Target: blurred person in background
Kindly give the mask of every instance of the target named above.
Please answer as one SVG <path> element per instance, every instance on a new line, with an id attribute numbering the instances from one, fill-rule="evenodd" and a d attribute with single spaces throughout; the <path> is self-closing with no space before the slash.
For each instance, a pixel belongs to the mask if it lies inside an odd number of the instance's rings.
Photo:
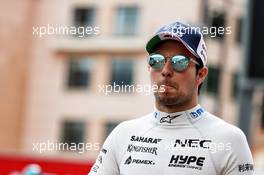
<path id="1" fill-rule="evenodd" d="M 108 137 L 103 145 L 99 155 L 89 174 L 90 175 L 133 175 L 137 174 L 144 175 L 159 175 L 164 174 L 169 175 L 180 174 L 211 175 L 249 175 L 253 174 L 253 159 L 244 133 L 238 128 L 209 113 L 202 107 L 198 104 L 198 97 L 200 89 L 208 73 L 206 47 L 202 34 L 195 28 L 181 22 L 175 22 L 160 28 L 148 42 L 145 48 L 149 54 L 148 59 L 150 77 L 152 86 L 156 85 L 159 88 L 154 92 L 155 100 L 155 108 L 153 112 L 140 118 L 123 122 L 116 127 Z"/>

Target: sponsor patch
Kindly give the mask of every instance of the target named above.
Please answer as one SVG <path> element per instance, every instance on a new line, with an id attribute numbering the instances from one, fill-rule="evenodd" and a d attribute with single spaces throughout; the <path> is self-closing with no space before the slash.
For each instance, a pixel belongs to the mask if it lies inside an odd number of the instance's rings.
<path id="1" fill-rule="evenodd" d="M 139 146 L 131 144 L 129 144 L 127 150 L 127 152 L 135 152 L 148 153 L 157 155 L 157 147 L 149 147 Z"/>
<path id="2" fill-rule="evenodd" d="M 168 167 L 173 167 L 186 168 L 193 169 L 202 170 L 203 164 L 204 166 L 205 157 L 190 156 L 184 155 L 172 155 L 168 165 Z"/>
<path id="3" fill-rule="evenodd" d="M 155 163 L 151 160 L 147 160 L 137 159 L 133 159 L 130 155 L 126 160 L 124 164 L 126 165 L 135 164 L 140 164 L 151 165 L 155 165 Z"/>
<path id="4" fill-rule="evenodd" d="M 245 163 L 246 164 L 242 164 L 238 165 L 238 171 L 241 172 L 253 171 L 254 169 L 254 168 L 253 164 Z"/>
<path id="5" fill-rule="evenodd" d="M 162 140 L 163 139 L 155 138 L 148 137 L 138 136 L 131 136 L 131 139 L 130 140 L 134 142 L 138 142 L 149 143 L 156 144 Z"/>

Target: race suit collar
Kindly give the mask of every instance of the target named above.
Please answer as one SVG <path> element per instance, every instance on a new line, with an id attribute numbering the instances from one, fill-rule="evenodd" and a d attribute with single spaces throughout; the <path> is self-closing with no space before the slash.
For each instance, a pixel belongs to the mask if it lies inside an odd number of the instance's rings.
<path id="1" fill-rule="evenodd" d="M 152 116 L 152 117 L 157 124 L 162 125 L 189 125 L 194 122 L 198 120 L 204 116 L 205 111 L 198 103 L 196 106 L 190 109 L 183 111 L 172 113 L 168 113 L 160 111 L 155 108 L 155 110 Z"/>

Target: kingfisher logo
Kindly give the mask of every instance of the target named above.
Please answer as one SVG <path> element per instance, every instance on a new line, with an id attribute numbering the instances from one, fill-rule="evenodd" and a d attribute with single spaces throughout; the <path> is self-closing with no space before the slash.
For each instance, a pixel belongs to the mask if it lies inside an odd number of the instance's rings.
<path id="1" fill-rule="evenodd" d="M 198 118 L 200 116 L 205 112 L 203 108 L 201 108 L 197 109 L 197 110 L 190 113 L 191 117 L 194 119 Z"/>
<path id="2" fill-rule="evenodd" d="M 182 155 L 172 155 L 172 156 L 168 165 L 168 167 L 173 167 L 186 168 L 193 169 L 202 170 L 203 164 L 204 166 L 205 157 L 190 156 Z"/>
<path id="3" fill-rule="evenodd" d="M 131 144 L 129 144 L 127 150 L 127 152 L 137 152 L 148 153 L 157 155 L 157 147 L 148 147 L 138 146 Z"/>
<path id="4" fill-rule="evenodd" d="M 162 140 L 163 139 L 155 138 L 146 137 L 138 136 L 131 136 L 131 139 L 130 140 L 134 142 L 137 142 L 150 143 L 156 144 Z"/>
<path id="5" fill-rule="evenodd" d="M 180 116 L 181 114 L 180 115 L 172 116 L 169 115 L 165 117 L 163 117 L 160 119 L 160 123 L 171 123 L 172 120 Z"/>
<path id="6" fill-rule="evenodd" d="M 146 160 L 136 159 L 132 159 L 132 158 L 130 155 L 126 160 L 124 164 L 126 165 L 135 164 L 142 164 L 151 165 L 155 165 L 155 163 L 151 160 Z"/>

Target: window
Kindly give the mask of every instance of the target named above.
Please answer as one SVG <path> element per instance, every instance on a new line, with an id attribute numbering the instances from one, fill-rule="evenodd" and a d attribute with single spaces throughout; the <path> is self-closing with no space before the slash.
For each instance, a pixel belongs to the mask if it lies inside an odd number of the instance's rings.
<path id="1" fill-rule="evenodd" d="M 239 91 L 238 86 L 238 76 L 239 78 L 238 73 L 234 73 L 232 77 L 232 96 L 235 98 L 239 97 L 238 96 L 238 89 Z"/>
<path id="2" fill-rule="evenodd" d="M 118 122 L 108 122 L 106 125 L 106 137 L 110 134 L 115 127 L 120 123 Z"/>
<path id="3" fill-rule="evenodd" d="M 216 33 L 216 38 L 222 39 L 224 37 L 224 33 L 218 32 L 218 28 L 225 28 L 225 24 L 226 22 L 225 20 L 226 16 L 224 12 L 216 11 L 215 10 L 212 14 L 211 21 L 211 27 L 217 28 L 214 30 L 216 31 L 215 35 Z"/>
<path id="4" fill-rule="evenodd" d="M 263 93 L 262 100 L 262 109 L 261 122 L 261 127 L 264 128 L 264 95 Z"/>
<path id="5" fill-rule="evenodd" d="M 68 87 L 73 88 L 84 88 L 88 86 L 89 86 L 91 70 L 91 60 L 88 58 L 72 58 L 74 59 L 70 59 L 68 63 L 69 68 L 68 79 Z"/>
<path id="6" fill-rule="evenodd" d="M 93 32 L 95 21 L 95 9 L 90 7 L 91 8 L 76 8 L 74 11 L 74 24 L 76 28 L 77 28 L 76 33 L 72 34 L 76 37 L 81 38 L 85 38 L 88 36 L 94 36 L 90 34 L 94 33 Z"/>
<path id="7" fill-rule="evenodd" d="M 64 121 L 62 124 L 62 137 L 61 139 L 62 143 L 67 143 L 69 145 L 73 144 L 80 145 L 84 145 L 79 143 L 84 143 L 84 139 L 85 135 L 84 136 L 85 130 L 85 124 L 84 122 L 76 121 Z"/>
<path id="8" fill-rule="evenodd" d="M 114 33 L 114 34 L 122 36 L 133 36 L 137 34 L 138 14 L 138 8 L 136 7 L 120 7 L 117 9 L 116 18 L 116 27 Z"/>
<path id="9" fill-rule="evenodd" d="M 127 59 L 115 59 L 113 60 L 112 61 L 112 71 L 111 84 L 113 87 L 114 83 L 116 85 L 132 85 L 133 83 L 133 66 L 134 68 L 133 60 Z"/>
<path id="10" fill-rule="evenodd" d="M 219 68 L 209 67 L 208 70 L 209 71 L 208 74 L 206 81 L 206 88 L 207 92 L 212 94 L 215 95 L 218 93 L 219 79 L 220 72 Z"/>
<path id="11" fill-rule="evenodd" d="M 78 26 L 82 26 L 87 27 L 85 26 L 90 26 L 94 25 L 95 19 L 95 9 L 90 7 L 91 8 L 76 8 L 74 11 L 74 25 L 78 27 Z"/>
<path id="12" fill-rule="evenodd" d="M 236 24 L 237 28 L 236 26 L 237 29 L 235 39 L 238 44 L 240 44 L 242 40 L 242 35 L 243 37 L 242 32 L 243 25 L 244 17 L 241 17 L 237 18 Z"/>

